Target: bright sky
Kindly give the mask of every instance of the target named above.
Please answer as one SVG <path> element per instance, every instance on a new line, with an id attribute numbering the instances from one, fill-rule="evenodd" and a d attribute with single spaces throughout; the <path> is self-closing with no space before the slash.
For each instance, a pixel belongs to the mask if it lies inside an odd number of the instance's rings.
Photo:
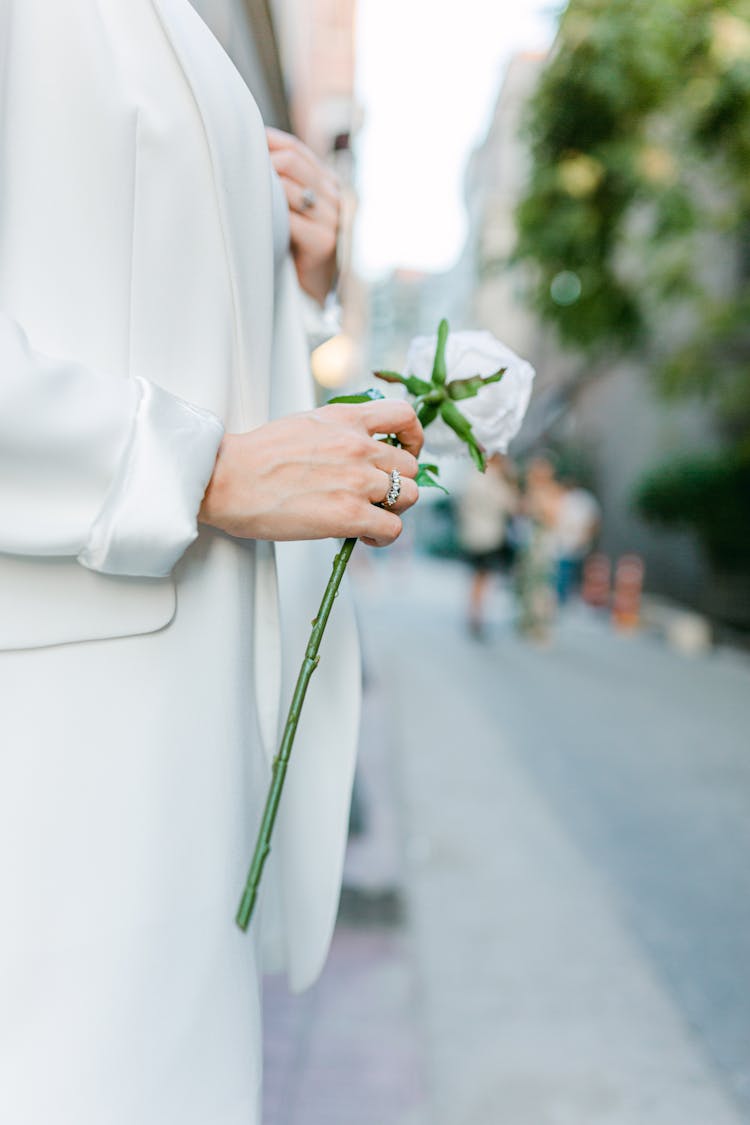
<path id="1" fill-rule="evenodd" d="M 544 49 L 552 42 L 555 20 L 550 0 L 358 0 L 357 33 L 357 94 L 364 111 L 364 125 L 357 142 L 358 184 L 360 203 L 355 248 L 356 265 L 367 278 L 399 266 L 425 270 L 443 270 L 452 264 L 460 251 L 464 236 L 462 185 L 467 156 L 486 131 L 505 65 L 515 51 Z"/>

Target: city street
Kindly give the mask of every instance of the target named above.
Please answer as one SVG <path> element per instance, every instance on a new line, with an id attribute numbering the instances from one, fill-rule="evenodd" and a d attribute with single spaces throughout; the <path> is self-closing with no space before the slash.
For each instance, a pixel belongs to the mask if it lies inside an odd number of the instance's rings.
<path id="1" fill-rule="evenodd" d="M 270 980 L 266 995 L 267 1086 L 264 1125 L 550 1125 L 738 1125 L 750 1118 L 750 659 L 723 649 L 694 659 L 672 653 L 656 635 L 621 636 L 579 607 L 567 612 L 549 648 L 532 647 L 512 630 L 510 598 L 500 590 L 493 599 L 487 641 L 471 640 L 462 626 L 466 572 L 452 564 L 413 562 L 398 554 L 389 562 L 379 558 L 357 577 L 367 672 L 365 723 L 359 784 L 366 830 L 351 842 L 341 920 L 327 969 L 315 990 L 289 998 L 282 983 Z"/>

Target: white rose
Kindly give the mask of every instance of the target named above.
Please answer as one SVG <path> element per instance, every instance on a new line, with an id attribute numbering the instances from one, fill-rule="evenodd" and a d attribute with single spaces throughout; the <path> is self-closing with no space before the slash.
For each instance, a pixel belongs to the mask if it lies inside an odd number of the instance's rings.
<path id="1" fill-rule="evenodd" d="M 506 369 L 501 381 L 484 385 L 476 396 L 455 401 L 455 405 L 471 425 L 474 436 L 488 455 L 506 452 L 508 444 L 519 431 L 529 403 L 535 371 L 533 367 L 487 331 L 465 331 L 449 333 L 446 348 L 447 382 L 479 375 L 488 376 L 502 368 Z M 419 336 L 412 340 L 407 355 L 405 373 L 430 381 L 438 336 Z M 426 429 L 426 446 L 435 453 L 466 453 L 467 446 L 441 418 L 437 417 Z"/>

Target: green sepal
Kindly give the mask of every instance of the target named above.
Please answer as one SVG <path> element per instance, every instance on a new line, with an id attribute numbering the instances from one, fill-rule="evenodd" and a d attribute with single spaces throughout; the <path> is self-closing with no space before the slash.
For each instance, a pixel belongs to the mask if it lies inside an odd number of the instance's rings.
<path id="1" fill-rule="evenodd" d="M 418 463 L 418 471 L 415 480 L 416 484 L 420 487 L 432 487 L 440 489 L 445 495 L 449 495 L 448 491 L 436 478 L 439 473 L 438 466 L 432 464 Z"/>
<path id="2" fill-rule="evenodd" d="M 439 404 L 431 402 L 426 402 L 421 405 L 417 412 L 418 420 L 424 429 L 433 422 L 438 415 L 439 411 Z"/>
<path id="3" fill-rule="evenodd" d="M 382 392 L 375 388 L 369 388 L 368 390 L 356 394 L 336 396 L 328 400 L 328 404 L 337 404 L 341 403 L 348 404 L 356 404 L 385 399 L 385 397 Z"/>
<path id="4" fill-rule="evenodd" d="M 468 420 L 459 410 L 451 400 L 445 400 L 440 404 L 439 411 L 441 416 L 446 423 L 463 441 L 468 442 L 472 431 L 471 424 Z"/>
<path id="5" fill-rule="evenodd" d="M 444 386 L 447 377 L 446 356 L 446 345 L 449 332 L 449 326 L 447 321 L 444 317 L 440 322 L 437 335 L 437 343 L 432 372 L 432 383 L 438 386 Z"/>
<path id="6" fill-rule="evenodd" d="M 486 471 L 486 460 L 481 448 L 472 434 L 468 445 L 470 454 L 478 470 L 483 473 Z"/>
<path id="7" fill-rule="evenodd" d="M 476 396 L 482 388 L 488 384 L 500 382 L 507 369 L 503 368 L 488 376 L 475 376 L 464 379 L 454 380 L 447 384 L 446 390 L 450 398 L 454 400 L 463 400 Z"/>
<path id="8" fill-rule="evenodd" d="M 390 371 L 376 371 L 372 373 L 378 378 L 389 383 L 396 383 L 405 386 L 408 391 L 411 395 L 416 397 L 424 395 L 428 393 L 432 390 L 432 384 L 413 375 L 405 376 L 399 373 Z"/>
<path id="9" fill-rule="evenodd" d="M 429 393 L 432 389 L 431 384 L 413 375 L 405 377 L 405 385 L 410 394 L 416 397 L 422 395 Z"/>
<path id="10" fill-rule="evenodd" d="M 440 407 L 440 415 L 446 423 L 468 446 L 471 457 L 479 471 L 484 472 L 486 468 L 486 463 L 484 455 L 473 433 L 471 425 L 452 401 L 448 399 L 443 402 Z"/>

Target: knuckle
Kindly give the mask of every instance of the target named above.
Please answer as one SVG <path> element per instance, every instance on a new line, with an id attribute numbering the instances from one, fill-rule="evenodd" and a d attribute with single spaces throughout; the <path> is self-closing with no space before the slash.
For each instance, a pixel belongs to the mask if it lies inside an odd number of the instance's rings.
<path id="1" fill-rule="evenodd" d="M 315 408 L 310 413 L 311 416 L 319 421 L 328 422 L 333 420 L 340 408 L 340 404 L 325 404 Z"/>
<path id="2" fill-rule="evenodd" d="M 379 545 L 384 546 L 392 544 L 400 536 L 402 529 L 402 521 L 396 513 L 386 511 L 378 507 L 374 507 L 368 526 L 364 529 L 365 533 L 377 541 Z"/>
<path id="3" fill-rule="evenodd" d="M 336 423 L 342 426 L 349 425 L 352 406 L 346 403 L 328 403 L 317 409 L 327 421 Z"/>
<path id="4" fill-rule="evenodd" d="M 319 163 L 318 159 L 308 145 L 295 134 L 290 134 L 291 140 L 290 148 L 291 146 L 298 155 L 304 155 L 316 163 Z"/>
<path id="5" fill-rule="evenodd" d="M 411 479 L 407 478 L 402 487 L 402 491 L 401 495 L 405 504 L 410 507 L 414 505 L 419 500 L 419 489 L 415 482 Z"/>
<path id="6" fill-rule="evenodd" d="M 412 454 L 406 451 L 404 451 L 402 475 L 412 478 L 416 477 L 418 470 L 418 462 L 416 457 Z"/>
<path id="7" fill-rule="evenodd" d="M 283 172 L 288 170 L 292 156 L 291 150 L 288 148 L 275 150 L 272 156 L 272 161 L 277 172 Z"/>
<path id="8" fill-rule="evenodd" d="M 327 437 L 327 452 L 333 459 L 345 461 L 349 459 L 351 447 L 351 440 L 348 431 L 342 428 L 339 428 L 332 431 Z"/>
<path id="9" fill-rule="evenodd" d="M 357 497 L 347 490 L 343 489 L 339 489 L 332 494 L 331 499 L 336 511 L 337 517 L 349 528 L 353 529 L 361 517 L 361 503 Z"/>
<path id="10" fill-rule="evenodd" d="M 391 544 L 397 540 L 402 532 L 403 526 L 400 517 L 391 514 L 388 527 L 384 529 L 384 536 L 388 544 Z"/>
<path id="11" fill-rule="evenodd" d="M 352 491 L 359 496 L 366 496 L 372 486 L 372 475 L 365 464 L 359 463 L 351 467 L 349 474 L 349 481 Z"/>
<path id="12" fill-rule="evenodd" d="M 404 400 L 393 400 L 394 416 L 398 418 L 402 423 L 406 424 L 412 422 L 416 417 L 416 413 L 410 403 Z"/>
<path id="13" fill-rule="evenodd" d="M 364 436 L 354 429 L 347 429 L 341 431 L 340 440 L 340 450 L 343 456 L 349 460 L 354 460 L 359 461 L 365 458 L 367 455 L 369 444 L 368 440 Z"/>
<path id="14" fill-rule="evenodd" d="M 379 453 L 378 443 L 367 433 L 362 433 L 356 430 L 356 441 L 358 454 L 368 465 L 372 464 L 373 460 Z"/>
<path id="15" fill-rule="evenodd" d="M 372 467 L 365 465 L 361 465 L 354 470 L 353 479 L 353 484 L 357 494 L 366 497 L 374 486 Z"/>

